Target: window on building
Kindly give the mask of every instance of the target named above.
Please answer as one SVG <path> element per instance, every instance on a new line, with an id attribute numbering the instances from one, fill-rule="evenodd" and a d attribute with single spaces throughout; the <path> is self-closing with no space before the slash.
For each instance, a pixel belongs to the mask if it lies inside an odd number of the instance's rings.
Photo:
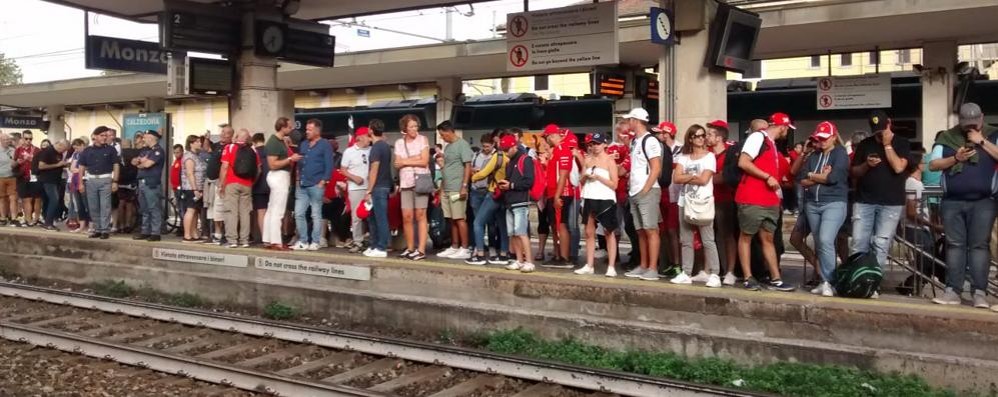
<path id="1" fill-rule="evenodd" d="M 742 75 L 742 79 L 758 79 L 762 77 L 762 60 L 753 60 L 749 68 L 745 70 L 745 71 Z"/>
<path id="2" fill-rule="evenodd" d="M 880 55 L 879 51 L 870 51 L 869 54 L 870 64 L 872 65 L 876 65 L 880 64 Z"/>
<path id="3" fill-rule="evenodd" d="M 845 54 L 841 54 L 840 64 L 844 67 L 852 66 L 853 54 L 851 53 L 843 53 Z"/>
<path id="4" fill-rule="evenodd" d="M 812 55 L 810 59 L 810 67 L 813 68 L 819 68 L 821 65 L 821 56 L 819 55 Z"/>
<path id="5" fill-rule="evenodd" d="M 898 64 L 907 64 L 911 63 L 911 51 L 908 49 L 898 50 Z"/>
<path id="6" fill-rule="evenodd" d="M 543 91 L 549 89 L 549 75 L 538 75 L 534 77 L 534 91 Z"/>

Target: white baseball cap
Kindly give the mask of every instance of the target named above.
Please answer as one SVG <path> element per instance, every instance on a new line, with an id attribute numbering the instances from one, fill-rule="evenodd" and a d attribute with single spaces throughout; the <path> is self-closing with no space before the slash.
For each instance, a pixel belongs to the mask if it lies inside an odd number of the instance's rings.
<path id="1" fill-rule="evenodd" d="M 647 122 L 649 121 L 649 114 L 645 109 L 641 108 L 633 108 L 628 114 L 623 117 L 626 119 L 635 119 Z"/>

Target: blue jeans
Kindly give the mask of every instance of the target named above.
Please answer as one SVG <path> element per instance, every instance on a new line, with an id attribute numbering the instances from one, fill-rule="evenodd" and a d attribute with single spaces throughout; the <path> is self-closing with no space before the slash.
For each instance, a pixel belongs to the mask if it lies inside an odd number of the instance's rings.
<path id="1" fill-rule="evenodd" d="M 490 236 L 498 236 L 499 246 L 491 246 L 501 255 L 507 253 L 509 249 L 508 244 L 509 239 L 505 229 L 505 222 L 502 222 L 502 226 L 496 226 L 496 212 L 500 210 L 501 204 L 495 201 L 491 194 L 486 192 L 481 204 L 475 210 L 476 215 L 474 220 L 473 227 L 476 251 L 481 252 L 485 252 L 484 232 L 486 226 L 488 226 Z"/>
<path id="2" fill-rule="evenodd" d="M 989 198 L 973 201 L 964 201 L 943 199 L 940 208 L 945 235 L 947 250 L 945 259 L 947 268 L 946 286 L 961 294 L 968 267 L 970 273 L 972 290 L 986 293 L 989 270 L 989 245 L 996 212 L 994 200 Z"/>
<path id="3" fill-rule="evenodd" d="M 890 206 L 861 203 L 855 203 L 852 219 L 852 243 L 850 254 L 861 253 L 868 253 L 872 250 L 882 268 L 887 263 L 887 252 L 893 240 L 904 206 Z"/>
<path id="4" fill-rule="evenodd" d="M 297 232 L 299 237 L 299 242 L 306 244 L 310 242 L 317 244 L 321 241 L 322 229 L 322 211 L 323 197 L 325 190 L 317 185 L 303 187 L 299 185 L 295 192 L 295 205 L 294 214 Z M 312 223 L 312 230 L 309 234 L 308 227 L 308 222 L 305 215 L 309 208 L 311 211 L 310 216 Z"/>
<path id="5" fill-rule="evenodd" d="M 44 223 L 49 226 L 53 225 L 56 218 L 58 217 L 60 208 L 59 191 L 59 187 L 58 183 L 43 183 L 42 185 L 46 198 L 44 212 Z"/>
<path id="6" fill-rule="evenodd" d="M 162 226 L 163 216 L 163 207 L 161 186 L 151 186 L 147 184 L 145 180 L 140 180 L 138 189 L 141 220 L 141 227 L 140 234 L 145 235 L 160 235 Z"/>
<path id="7" fill-rule="evenodd" d="M 834 282 L 833 276 L 836 265 L 836 258 L 835 241 L 838 233 L 847 216 L 847 205 L 846 201 L 824 202 L 819 203 L 807 201 L 803 208 L 807 218 L 807 222 L 812 231 L 816 247 L 816 252 L 822 275 L 825 281 L 830 283 Z"/>
<path id="8" fill-rule="evenodd" d="M 386 251 L 389 241 L 388 202 L 388 197 L 390 193 L 390 188 L 373 188 L 371 193 L 372 209 L 367 219 L 371 239 L 370 247 L 377 250 Z"/>

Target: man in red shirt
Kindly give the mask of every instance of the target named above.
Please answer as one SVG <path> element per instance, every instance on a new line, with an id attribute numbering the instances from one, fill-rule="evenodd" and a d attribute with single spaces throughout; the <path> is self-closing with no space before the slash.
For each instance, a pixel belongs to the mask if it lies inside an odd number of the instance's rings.
<path id="1" fill-rule="evenodd" d="M 715 219 L 714 223 L 715 237 L 720 253 L 720 261 L 725 273 L 722 283 L 726 285 L 734 285 L 736 281 L 734 273 L 734 267 L 737 260 L 737 209 L 734 202 L 734 190 L 724 183 L 723 168 L 727 149 L 733 144 L 728 141 L 729 131 L 728 123 L 723 120 L 715 120 L 707 124 L 707 144 L 710 150 L 716 155 L 716 172 L 713 176 L 715 208 Z"/>
<path id="2" fill-rule="evenodd" d="M 249 146 L 250 132 L 243 128 L 235 134 L 235 143 L 227 145 L 222 152 L 220 173 L 222 180 L 218 195 L 223 199 L 225 233 L 230 248 L 242 247 L 248 249 L 251 226 L 250 215 L 252 208 L 252 188 L 255 178 L 244 178 L 237 175 L 234 169 L 237 155 L 241 148 L 247 147 L 255 158 L 257 170 L 255 175 L 259 175 L 260 163 L 259 155 Z"/>
<path id="3" fill-rule="evenodd" d="M 17 193 L 22 203 L 22 211 L 24 218 L 20 225 L 22 227 L 34 226 L 38 224 L 41 217 L 41 207 L 42 187 L 36 176 L 32 171 L 33 158 L 40 152 L 40 149 L 32 144 L 33 136 L 31 130 L 24 130 L 22 133 L 22 139 L 21 143 L 14 152 L 14 160 L 18 165 L 19 177 L 16 186 Z"/>
<path id="4" fill-rule="evenodd" d="M 764 258 L 772 276 L 766 287 L 770 289 L 789 292 L 795 289 L 780 279 L 774 242 L 774 233 L 779 226 L 781 197 L 781 180 L 787 172 L 780 164 L 782 156 L 776 148 L 774 141 L 785 137 L 790 129 L 794 128 L 788 115 L 781 113 L 775 113 L 770 118 L 765 131 L 759 129 L 765 122 L 756 119 L 752 123 L 752 132 L 745 140 L 740 155 L 738 165 L 744 174 L 736 190 L 734 198 L 738 208 L 737 215 L 740 232 L 738 243 L 738 253 L 745 279 L 744 288 L 751 290 L 760 290 L 760 284 L 751 274 L 751 243 L 755 234 L 759 235 Z"/>
<path id="5" fill-rule="evenodd" d="M 552 230 L 556 251 L 553 259 L 542 264 L 542 266 L 552 268 L 570 268 L 574 266 L 568 261 L 569 253 L 570 235 L 568 224 L 574 211 L 562 211 L 566 209 L 571 209 L 575 202 L 574 188 L 569 180 L 569 177 L 574 159 L 572 150 L 565 142 L 564 131 L 556 125 L 552 124 L 545 127 L 544 135 L 551 148 L 551 157 L 547 164 L 546 173 L 545 211 L 548 223 Z"/>

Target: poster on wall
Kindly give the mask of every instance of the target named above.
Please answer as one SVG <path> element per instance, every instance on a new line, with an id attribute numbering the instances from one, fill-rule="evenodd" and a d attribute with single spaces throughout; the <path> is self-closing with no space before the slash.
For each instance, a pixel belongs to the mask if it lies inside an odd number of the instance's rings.
<path id="1" fill-rule="evenodd" d="M 168 116 L 167 113 L 137 113 L 135 114 L 125 114 L 123 117 L 123 124 L 122 139 L 133 140 L 137 132 L 143 131 L 156 130 L 163 138 L 167 137 Z"/>

